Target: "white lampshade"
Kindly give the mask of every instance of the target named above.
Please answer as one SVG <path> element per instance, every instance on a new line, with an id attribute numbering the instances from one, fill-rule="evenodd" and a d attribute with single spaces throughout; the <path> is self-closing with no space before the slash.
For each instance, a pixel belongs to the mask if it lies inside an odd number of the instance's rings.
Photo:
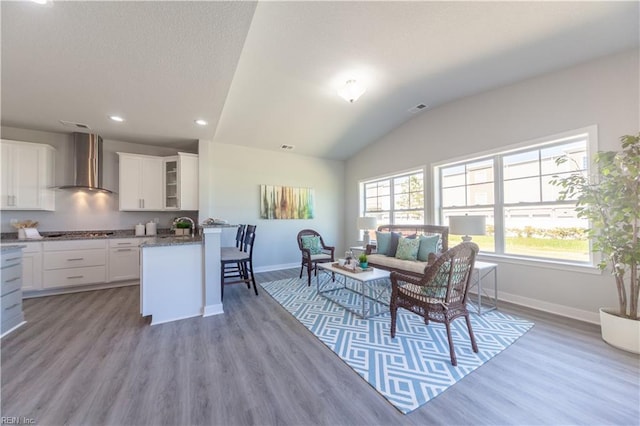
<path id="1" fill-rule="evenodd" d="M 486 231 L 486 216 L 473 216 L 466 215 L 462 216 L 449 216 L 449 229 L 451 234 L 459 235 L 463 235 L 463 240 L 468 241 L 472 239 L 468 235 L 485 235 Z"/>
<path id="2" fill-rule="evenodd" d="M 366 88 L 355 80 L 348 80 L 343 87 L 338 90 L 338 94 L 347 101 L 352 103 L 358 99 L 366 90 Z"/>
<path id="3" fill-rule="evenodd" d="M 357 225 L 358 229 L 363 230 L 363 243 L 366 247 L 370 242 L 369 230 L 376 228 L 377 224 L 377 219 L 374 217 L 359 217 L 357 220 Z"/>
<path id="4" fill-rule="evenodd" d="M 359 217 L 357 221 L 357 223 L 358 229 L 362 230 L 366 230 L 375 229 L 377 225 L 377 219 L 374 217 Z"/>

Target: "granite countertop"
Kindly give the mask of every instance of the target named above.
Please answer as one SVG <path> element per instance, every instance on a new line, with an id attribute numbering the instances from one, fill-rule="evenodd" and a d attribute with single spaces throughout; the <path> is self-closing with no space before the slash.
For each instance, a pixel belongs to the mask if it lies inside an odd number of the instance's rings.
<path id="1" fill-rule="evenodd" d="M 192 236 L 182 236 L 167 235 L 163 236 L 158 236 L 152 241 L 143 242 L 140 246 L 141 248 L 150 247 L 173 246 L 177 245 L 194 244 L 202 244 L 202 237 L 200 236 L 190 237 Z"/>
<path id="2" fill-rule="evenodd" d="M 88 239 L 104 239 L 127 238 L 150 238 L 155 237 L 150 235 L 140 236 L 136 236 L 134 230 L 102 230 L 80 231 L 67 231 L 39 232 L 44 237 L 39 240 L 19 240 L 17 232 L 5 233 L 0 234 L 0 242 L 5 243 L 9 242 L 48 241 L 83 240 Z M 169 228 L 157 229 L 157 236 L 163 237 L 172 235 Z"/>

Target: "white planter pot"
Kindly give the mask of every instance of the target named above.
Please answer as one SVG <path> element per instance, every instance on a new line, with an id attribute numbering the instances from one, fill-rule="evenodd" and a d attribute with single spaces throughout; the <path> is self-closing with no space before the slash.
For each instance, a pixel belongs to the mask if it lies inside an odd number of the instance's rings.
<path id="1" fill-rule="evenodd" d="M 640 354 L 640 320 L 634 320 L 617 316 L 610 313 L 617 310 L 610 308 L 600 308 L 600 317 L 601 331 L 603 340 L 612 346 L 636 354 Z"/>

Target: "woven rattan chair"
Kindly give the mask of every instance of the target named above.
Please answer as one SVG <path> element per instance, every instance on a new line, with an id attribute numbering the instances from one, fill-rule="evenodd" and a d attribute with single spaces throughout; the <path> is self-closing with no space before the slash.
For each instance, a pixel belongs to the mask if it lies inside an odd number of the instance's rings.
<path id="1" fill-rule="evenodd" d="M 326 245 L 321 235 L 317 231 L 309 229 L 304 229 L 298 233 L 297 238 L 298 245 L 302 255 L 300 278 L 302 278 L 303 269 L 307 267 L 308 285 L 311 286 L 311 272 L 313 269 L 317 276 L 317 263 L 334 262 L 334 255 L 335 247 Z M 306 237 L 319 237 L 319 253 L 312 253 L 309 248 L 304 248 L 303 239 Z"/>
<path id="2" fill-rule="evenodd" d="M 452 365 L 456 366 L 457 362 L 451 332 L 451 322 L 457 318 L 465 317 L 473 351 L 478 352 L 477 346 L 471 325 L 468 311 L 466 306 L 468 289 L 478 247 L 474 242 L 464 242 L 444 252 L 431 266 L 426 267 L 424 275 L 420 278 L 396 272 L 391 273 L 392 292 L 390 304 L 391 318 L 391 337 L 395 338 L 396 328 L 396 318 L 398 308 L 404 308 L 423 317 L 426 325 L 431 321 L 444 323 L 446 328 Z"/>

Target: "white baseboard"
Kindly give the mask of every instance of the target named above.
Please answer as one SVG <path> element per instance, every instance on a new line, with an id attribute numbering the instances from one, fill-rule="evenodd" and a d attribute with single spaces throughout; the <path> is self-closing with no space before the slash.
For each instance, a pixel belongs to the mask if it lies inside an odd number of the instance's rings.
<path id="1" fill-rule="evenodd" d="M 276 265 L 272 265 L 262 266 L 254 269 L 254 273 L 268 272 L 286 269 L 297 268 L 301 267 L 299 262 L 297 263 L 282 264 Z"/>
<path id="2" fill-rule="evenodd" d="M 152 320 L 150 324 L 152 326 L 159 325 L 167 323 L 185 319 L 201 316 L 198 314 L 194 314 L 196 315 L 190 315 L 175 317 L 167 319 L 164 319 L 160 321 L 154 322 L 153 319 L 153 314 L 152 316 Z"/>
<path id="3" fill-rule="evenodd" d="M 213 305 L 208 305 L 204 306 L 202 314 L 203 317 L 205 317 L 222 314 L 224 313 L 223 309 L 223 305 L 224 304 L 221 303 Z"/>
<path id="4" fill-rule="evenodd" d="M 507 293 L 500 291 L 499 294 L 499 301 L 502 300 L 507 302 L 541 311 L 550 313 L 595 324 L 600 324 L 599 312 L 592 312 L 574 308 L 567 306 L 530 298 L 518 295 Z"/>
<path id="5" fill-rule="evenodd" d="M 10 329 L 4 332 L 0 337 L 0 339 L 3 338 L 15 330 L 27 323 L 26 321 L 22 321 L 22 322 L 18 324 Z"/>
<path id="6" fill-rule="evenodd" d="M 92 284 L 73 287 L 65 287 L 23 292 L 23 299 L 64 294 L 98 290 L 121 287 L 139 285 L 141 281 L 137 280 L 122 281 L 120 282 L 104 283 Z"/>

